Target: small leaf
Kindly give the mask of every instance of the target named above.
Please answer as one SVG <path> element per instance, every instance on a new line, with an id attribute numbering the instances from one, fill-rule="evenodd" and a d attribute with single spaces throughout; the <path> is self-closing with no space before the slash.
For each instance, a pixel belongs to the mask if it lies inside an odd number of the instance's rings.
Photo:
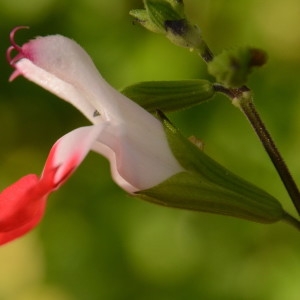
<path id="1" fill-rule="evenodd" d="M 167 206 L 232 216 L 257 222 L 264 223 L 270 223 L 278 221 L 282 219 L 285 213 L 280 203 L 271 195 L 229 171 L 208 156 L 179 133 L 168 120 L 163 119 L 163 121 L 170 146 L 176 158 L 186 171 L 175 175 L 155 187 L 139 192 L 138 195 L 146 200 Z"/>
<path id="2" fill-rule="evenodd" d="M 167 112 L 184 109 L 201 103 L 210 99 L 214 96 L 215 92 L 213 84 L 206 80 L 186 80 L 182 81 L 151 81 L 138 83 L 124 88 L 121 92 L 147 110 L 154 113 L 157 110 L 161 110 Z"/>

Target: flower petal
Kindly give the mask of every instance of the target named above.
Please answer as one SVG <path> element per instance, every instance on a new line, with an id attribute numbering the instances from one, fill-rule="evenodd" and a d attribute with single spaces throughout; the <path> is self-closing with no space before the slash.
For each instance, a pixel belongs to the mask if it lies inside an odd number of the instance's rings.
<path id="1" fill-rule="evenodd" d="M 77 43 L 70 39 L 59 35 L 51 35 L 53 36 L 39 37 L 30 41 L 21 47 L 16 47 L 15 43 L 12 44 L 19 53 L 14 59 L 11 59 L 11 63 L 17 70 L 13 73 L 10 79 L 12 80 L 20 74 L 72 104 L 92 121 L 95 110 L 97 110 L 101 113 L 101 108 L 97 107 L 97 98 L 96 94 L 98 89 L 99 74 L 91 59 L 87 54 Z"/>
<path id="2" fill-rule="evenodd" d="M 76 89 L 73 85 L 40 68 L 33 63 L 29 60 L 25 59 L 22 59 L 15 64 L 17 69 L 10 78 L 10 81 L 14 79 L 16 74 L 18 75 L 22 75 L 31 81 L 37 84 L 61 98 L 69 102 L 85 115 L 92 123 L 94 120 L 94 116 L 95 108 L 87 101 L 85 101 L 84 97 L 80 92 L 80 90 Z"/>
<path id="3" fill-rule="evenodd" d="M 103 129 L 107 126 L 107 122 L 103 122 L 96 125 L 83 127 L 74 130 L 68 133 L 62 137 L 55 143 L 50 152 L 43 171 L 41 178 L 47 182 L 46 178 L 51 174 L 51 170 L 57 169 L 54 177 L 53 188 L 55 189 L 59 187 L 74 171 L 82 161 L 91 149 L 96 140 Z"/>
<path id="4" fill-rule="evenodd" d="M 93 146 L 93 150 L 107 157 L 111 164 L 111 170 L 113 178 L 122 188 L 131 193 L 136 191 L 150 188 L 160 183 L 175 174 L 183 170 L 172 155 L 163 130 L 153 130 L 151 127 L 146 133 L 136 130 L 140 127 L 127 129 L 125 125 L 111 125 L 106 127 L 104 131 L 99 136 L 96 143 Z"/>
<path id="5" fill-rule="evenodd" d="M 36 226 L 41 219 L 44 213 L 46 201 L 46 198 L 48 191 L 41 192 L 39 185 L 40 181 L 37 175 L 31 174 L 23 177 L 0 193 L 0 245 L 10 241 L 24 234 Z"/>
<path id="6" fill-rule="evenodd" d="M 42 174 L 40 178 L 33 174 L 26 175 L 0 193 L 0 245 L 10 241 L 24 234 L 36 226 L 43 216 L 48 195 L 55 190 L 65 182 L 82 161 L 90 150 L 92 145 L 95 142 L 100 132 L 108 125 L 103 122 L 102 124 L 79 128 L 65 135 L 55 143 L 50 152 Z"/>

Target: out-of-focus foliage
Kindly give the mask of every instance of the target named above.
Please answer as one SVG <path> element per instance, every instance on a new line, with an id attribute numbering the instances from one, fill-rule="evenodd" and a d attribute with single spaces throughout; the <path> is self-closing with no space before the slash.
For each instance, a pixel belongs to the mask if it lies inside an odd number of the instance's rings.
<path id="1" fill-rule="evenodd" d="M 16 300 L 131 299 L 147 300 L 216 299 L 299 300 L 300 255 L 300 242 L 299 233 L 282 223 L 264 226 L 230 218 L 164 208 L 128 197 L 111 182 L 108 163 L 101 157 L 91 154 L 66 185 L 50 197 L 46 215 L 38 229 L 23 238 L 0 249 L 0 299 Z M 204 64 L 200 58 L 184 49 L 177 48 L 164 38 L 133 25 L 128 13 L 130 9 L 142 8 L 142 1 L 134 0 L 74 0 L 0 0 L 1 67 L 0 78 L 0 112 L 1 160 L 0 185 L 1 189 L 28 172 L 40 172 L 51 145 L 65 132 L 88 123 L 76 110 L 60 100 L 21 78 L 10 84 L 6 81 L 11 71 L 4 57 L 10 30 L 16 25 L 29 25 L 31 29 L 17 34 L 19 44 L 34 36 L 58 33 L 74 38 L 90 53 L 103 76 L 116 88 L 146 80 L 174 80 L 196 78 L 209 78 Z M 239 45 L 246 45 L 266 49 L 270 62 L 252 76 L 249 84 L 255 92 L 256 104 L 297 180 L 300 176 L 299 147 L 300 115 L 300 33 L 299 26 L 300 2 L 296 0 L 243 0 L 185 0 L 187 14 L 199 25 L 208 44 L 216 54 L 224 49 Z M 189 110 L 168 116 L 187 136 L 194 135 L 205 141 L 205 151 L 225 166 L 271 193 L 281 200 L 285 208 L 293 213 L 289 200 L 270 162 L 243 116 L 225 99 L 219 96 L 212 101 Z"/>

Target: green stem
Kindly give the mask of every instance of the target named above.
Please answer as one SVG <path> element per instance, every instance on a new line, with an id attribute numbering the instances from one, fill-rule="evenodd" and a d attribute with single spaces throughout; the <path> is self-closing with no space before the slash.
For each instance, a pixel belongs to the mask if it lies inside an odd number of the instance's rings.
<path id="1" fill-rule="evenodd" d="M 203 40 L 201 46 L 201 47 L 197 49 L 198 54 L 199 54 L 206 63 L 208 63 L 213 60 L 214 56 L 212 52 L 205 42 Z"/>

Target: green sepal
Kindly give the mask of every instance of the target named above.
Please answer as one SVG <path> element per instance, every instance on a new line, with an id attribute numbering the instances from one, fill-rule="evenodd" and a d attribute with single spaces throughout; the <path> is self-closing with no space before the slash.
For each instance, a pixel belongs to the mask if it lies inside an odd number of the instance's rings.
<path id="1" fill-rule="evenodd" d="M 281 220 L 285 213 L 280 203 L 272 196 L 266 192 L 229 171 L 211 158 L 185 138 L 180 133 L 165 117 L 162 121 L 165 129 L 169 144 L 175 157 L 185 170 L 185 171 L 175 175 L 158 185 L 152 188 L 138 192 L 137 195 L 143 199 L 166 206 L 232 216 L 257 222 L 264 223 L 272 223 Z"/>
<path id="2" fill-rule="evenodd" d="M 161 28 L 162 32 L 166 31 L 165 25 L 165 21 L 168 20 L 180 20 L 184 18 L 184 13 L 183 15 L 181 10 L 179 10 L 179 11 L 167 1 L 159 0 L 148 0 L 144 1 L 146 9 L 150 18 L 154 24 Z"/>
<path id="3" fill-rule="evenodd" d="M 127 87 L 120 91 L 134 101 L 148 111 L 153 113 L 158 110 L 169 112 L 185 109 L 204 102 L 214 97 L 215 91 L 212 83 L 206 80 L 200 80 L 166 81 L 157 81 L 141 82 Z"/>
<path id="4" fill-rule="evenodd" d="M 138 9 L 130 11 L 130 15 L 134 17 L 136 20 L 138 22 L 147 29 L 153 32 L 158 33 L 166 33 L 165 20 L 180 20 L 184 17 L 182 7 L 176 4 L 177 1 L 152 0 L 145 0 L 144 3 L 145 9 Z"/>
<path id="5" fill-rule="evenodd" d="M 183 1 L 177 0 L 144 0 L 145 9 L 136 9 L 130 11 L 130 15 L 134 17 L 137 22 L 147 29 L 153 32 L 163 34 L 173 43 L 178 46 L 188 48 L 192 50 L 197 49 L 200 53 L 205 52 L 207 47 L 202 38 L 199 28 L 188 21 L 185 15 Z"/>
<path id="6" fill-rule="evenodd" d="M 146 10 L 142 9 L 136 9 L 130 11 L 130 14 L 137 22 L 148 30 L 157 33 L 164 33 L 164 30 L 163 30 L 151 21 L 148 14 Z"/>
<path id="7" fill-rule="evenodd" d="M 217 81 L 223 85 L 228 88 L 237 88 L 242 86 L 246 84 L 248 79 L 249 74 L 252 72 L 254 67 L 259 67 L 265 64 L 267 59 L 266 53 L 262 50 L 249 47 L 243 47 L 237 49 L 224 51 L 219 55 L 214 57 L 213 60 L 208 63 L 208 69 L 209 73 L 215 77 Z"/>

